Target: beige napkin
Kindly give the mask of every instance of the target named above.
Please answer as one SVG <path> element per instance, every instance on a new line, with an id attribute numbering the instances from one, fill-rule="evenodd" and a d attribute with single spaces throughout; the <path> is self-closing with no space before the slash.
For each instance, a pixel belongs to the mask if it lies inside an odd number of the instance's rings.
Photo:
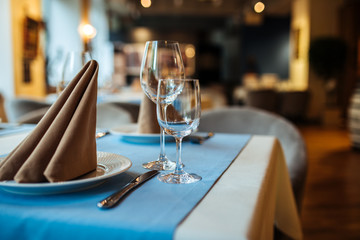
<path id="1" fill-rule="evenodd" d="M 156 104 L 150 100 L 144 93 L 141 103 L 139 111 L 138 121 L 138 133 L 160 133 L 160 127 L 157 120 L 156 109 Z M 151 88 L 157 88 L 158 82 L 151 68 L 148 68 L 148 72 L 147 74 L 148 79 L 148 83 Z"/>
<path id="2" fill-rule="evenodd" d="M 156 111 L 156 104 L 154 103 L 144 94 L 140 107 L 138 119 L 138 132 L 141 133 L 160 133 L 160 127 L 157 120 Z"/>
<path id="3" fill-rule="evenodd" d="M 96 169 L 97 164 L 96 141 L 95 137 L 96 125 L 97 76 L 98 74 L 98 64 L 95 60 L 90 60 L 68 85 L 35 128 L 0 164 L 0 180 L 14 180 L 18 182 L 54 182 L 70 180 Z"/>

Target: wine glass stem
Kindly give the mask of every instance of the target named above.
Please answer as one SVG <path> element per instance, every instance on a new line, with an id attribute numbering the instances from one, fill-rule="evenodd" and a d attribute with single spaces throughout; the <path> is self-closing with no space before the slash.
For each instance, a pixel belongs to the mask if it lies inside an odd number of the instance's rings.
<path id="1" fill-rule="evenodd" d="M 160 152 L 159 159 L 160 161 L 164 161 L 166 160 L 165 145 L 165 132 L 163 128 L 161 127 L 160 145 Z"/>
<path id="2" fill-rule="evenodd" d="M 176 150 L 177 160 L 175 169 L 174 173 L 177 174 L 182 174 L 184 173 L 182 161 L 182 137 L 176 137 Z"/>

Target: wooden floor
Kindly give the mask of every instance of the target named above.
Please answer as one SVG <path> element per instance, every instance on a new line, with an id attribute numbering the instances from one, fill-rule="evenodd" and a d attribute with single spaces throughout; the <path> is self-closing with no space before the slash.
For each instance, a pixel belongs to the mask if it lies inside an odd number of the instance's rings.
<path id="1" fill-rule="evenodd" d="M 337 239 L 360 239 L 360 151 L 352 150 L 348 133 L 345 129 L 341 129 L 337 127 L 305 126 L 299 126 L 307 145 L 309 162 L 308 163 L 308 174 L 302 213 L 301 215 L 304 237 L 305 240 L 320 240 L 324 239 L 328 240 Z"/>

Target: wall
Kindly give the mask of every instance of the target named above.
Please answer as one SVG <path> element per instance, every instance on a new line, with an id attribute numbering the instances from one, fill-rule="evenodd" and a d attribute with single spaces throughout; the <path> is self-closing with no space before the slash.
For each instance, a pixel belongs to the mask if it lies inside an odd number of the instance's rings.
<path id="1" fill-rule="evenodd" d="M 46 50 L 46 54 L 48 58 L 48 81 L 51 86 L 55 86 L 61 79 L 63 64 L 66 54 L 71 51 L 82 51 L 82 42 L 77 29 L 80 22 L 80 1 L 64 0 L 54 0 L 50 1 L 43 1 L 44 17 L 47 27 Z"/>
<path id="2" fill-rule="evenodd" d="M 39 46 L 36 58 L 30 62 L 30 82 L 23 82 L 24 75 L 23 72 L 23 58 L 24 54 L 23 47 L 24 41 L 23 26 L 25 17 L 28 16 L 37 20 L 42 20 L 41 7 L 41 0 L 18 0 L 16 1 L 11 1 L 11 11 L 12 43 L 13 65 L 15 93 L 16 96 L 37 97 L 43 97 L 46 93 L 45 71 L 44 46 L 43 37 L 40 34 Z"/>
<path id="3" fill-rule="evenodd" d="M 12 46 L 11 23 L 11 16 L 10 12 L 11 4 L 11 0 L 0 0 L 0 30 L 1 34 L 0 39 L 0 70 L 1 74 L 0 83 L 0 93 L 5 96 L 5 99 L 8 99 L 14 96 L 15 92 L 14 91 L 13 77 L 14 79 L 13 65 Z"/>
<path id="4" fill-rule="evenodd" d="M 55 86 L 60 79 L 66 54 L 71 51 L 76 51 L 81 52 L 83 49 L 83 44 L 80 36 L 78 32 L 78 26 L 80 25 L 81 17 L 81 1 L 65 0 L 52 0 L 50 1 L 43 1 L 45 18 L 47 25 L 47 52 L 49 63 L 48 72 L 49 84 Z M 99 0 L 92 0 L 90 3 L 90 23 L 97 29 L 97 34 L 93 40 L 92 38 L 92 58 L 99 62 L 99 72 L 98 81 L 100 86 L 102 85 L 112 77 L 113 65 L 113 46 L 111 42 L 109 42 L 109 33 L 106 16 L 105 1 Z"/>
<path id="5" fill-rule="evenodd" d="M 244 26 L 242 30 L 242 47 L 241 58 L 243 61 L 241 65 L 243 74 L 246 70 L 248 57 L 254 58 L 257 64 L 258 74 L 264 74 L 269 73 L 276 74 L 281 79 L 289 79 L 289 55 L 290 48 L 289 43 L 290 21 L 290 17 L 265 17 L 262 24 L 253 26 Z"/>
<path id="6" fill-rule="evenodd" d="M 90 20 L 92 25 L 97 29 L 97 34 L 93 41 L 93 58 L 99 62 L 99 76 L 98 78 L 99 86 L 103 85 L 110 81 L 111 81 L 114 68 L 114 46 L 110 39 L 108 21 L 106 13 L 106 9 L 105 5 L 106 1 L 100 0 L 91 0 Z"/>
<path id="7" fill-rule="evenodd" d="M 318 37 L 323 36 L 339 36 L 339 10 L 342 4 L 343 4 L 343 0 L 313 0 L 309 2 L 310 4 L 310 9 L 309 13 L 311 22 L 310 23 L 310 41 Z M 308 113 L 308 118 L 311 120 L 318 120 L 327 125 L 336 125 L 339 120 L 338 111 L 337 109 L 330 109 L 326 107 L 326 98 L 327 98 L 325 89 L 326 87 L 322 78 L 320 78 L 309 69 L 308 74 L 308 79 L 309 88 L 311 96 Z"/>
<path id="8" fill-rule="evenodd" d="M 310 38 L 310 11 L 309 0 L 293 0 L 292 11 L 291 34 L 290 36 L 291 40 L 291 46 L 292 51 L 290 55 L 290 81 L 292 85 L 296 89 L 303 90 L 307 89 L 308 85 L 308 74 L 309 70 L 308 59 L 308 53 Z"/>
<path id="9" fill-rule="evenodd" d="M 292 85 L 299 90 L 306 89 L 310 90 L 310 98 L 307 115 L 307 118 L 314 121 L 325 122 L 324 116 L 326 115 L 326 97 L 325 86 L 322 79 L 321 79 L 314 74 L 309 67 L 308 54 L 311 39 L 321 36 L 338 36 L 339 8 L 344 0 L 294 0 L 292 8 L 292 21 L 291 25 L 292 31 L 291 42 L 294 49 L 298 49 L 298 58 L 294 51 L 291 56 L 290 67 L 290 80 Z M 299 35 L 296 38 L 296 30 Z"/>

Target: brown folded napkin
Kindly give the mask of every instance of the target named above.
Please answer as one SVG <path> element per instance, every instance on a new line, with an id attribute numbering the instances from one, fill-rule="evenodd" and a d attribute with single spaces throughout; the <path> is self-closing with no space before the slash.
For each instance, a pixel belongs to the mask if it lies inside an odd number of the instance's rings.
<path id="1" fill-rule="evenodd" d="M 160 127 L 157 120 L 156 111 L 156 104 L 154 103 L 144 94 L 140 107 L 138 119 L 138 132 L 141 133 L 160 133 Z"/>
<path id="2" fill-rule="evenodd" d="M 138 133 L 160 133 L 160 127 L 157 120 L 156 109 L 156 104 L 150 100 L 144 93 L 142 100 L 139 111 L 138 122 Z M 147 72 L 148 78 L 148 85 L 152 88 L 157 88 L 158 82 L 157 78 L 156 78 L 152 69 L 148 67 L 148 74 Z"/>
<path id="3" fill-rule="evenodd" d="M 56 101 L 50 108 L 35 128 L 0 164 L 0 180 L 14 180 L 21 183 L 40 182 L 54 182 L 70 180 L 96 169 L 97 164 L 96 141 L 95 137 L 96 125 L 97 78 L 98 72 L 98 63 L 92 59 L 81 70 L 64 90 Z"/>

